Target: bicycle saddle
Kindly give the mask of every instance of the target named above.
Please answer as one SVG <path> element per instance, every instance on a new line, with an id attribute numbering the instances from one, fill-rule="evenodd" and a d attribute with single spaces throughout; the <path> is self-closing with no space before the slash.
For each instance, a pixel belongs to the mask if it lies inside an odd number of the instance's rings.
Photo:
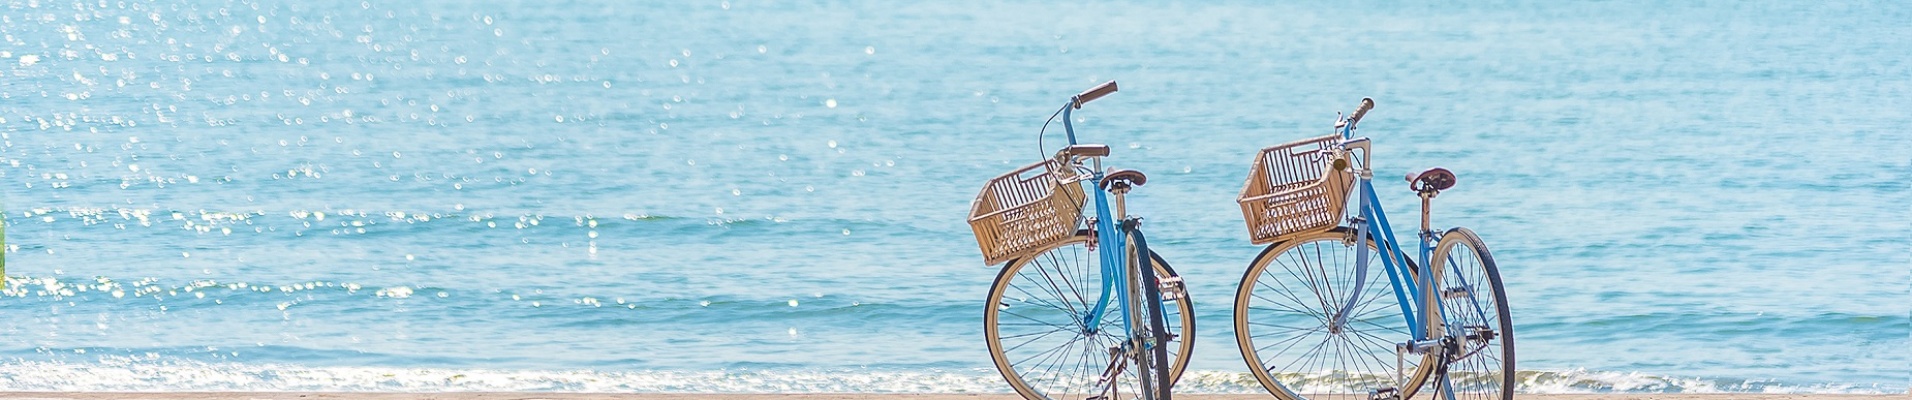
<path id="1" fill-rule="evenodd" d="M 1147 179 L 1145 175 L 1139 171 L 1127 169 L 1110 172 L 1099 182 L 1099 186 L 1105 190 L 1109 190 L 1110 187 L 1117 182 L 1123 182 L 1133 186 L 1141 186 L 1145 184 Z"/>
<path id="2" fill-rule="evenodd" d="M 1419 172 L 1407 174 L 1406 179 L 1410 184 L 1411 189 L 1417 191 L 1438 191 L 1450 188 L 1456 184 L 1457 178 L 1455 174 L 1445 168 L 1435 167 Z"/>

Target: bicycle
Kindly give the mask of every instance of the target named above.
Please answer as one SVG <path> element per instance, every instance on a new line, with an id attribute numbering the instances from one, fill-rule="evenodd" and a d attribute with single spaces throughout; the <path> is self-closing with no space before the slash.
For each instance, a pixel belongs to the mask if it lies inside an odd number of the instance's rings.
<path id="1" fill-rule="evenodd" d="M 987 264 L 1004 263 L 989 292 L 984 320 L 985 335 L 993 362 L 1014 390 L 1027 399 L 1170 399 L 1170 388 L 1186 367 L 1194 336 L 1194 315 L 1179 276 L 1159 255 L 1149 250 L 1140 227 L 1141 218 L 1126 216 L 1125 194 L 1146 182 L 1146 175 L 1134 170 L 1102 171 L 1101 159 L 1111 153 L 1108 146 L 1077 143 L 1070 111 L 1118 90 L 1114 80 L 1074 96 L 1060 111 L 1069 144 L 1049 158 L 992 179 L 973 202 L 969 220 Z M 1086 202 L 1084 185 L 1094 183 L 1094 216 L 1085 220 L 1081 214 Z"/>
<path id="2" fill-rule="evenodd" d="M 1408 184 L 1422 200 L 1417 263 L 1407 259 L 1375 194 L 1368 162 L 1370 138 L 1354 136 L 1357 124 L 1374 103 L 1366 97 L 1355 111 L 1336 120 L 1336 133 L 1265 148 L 1259 154 L 1239 200 L 1254 244 L 1268 244 L 1245 272 L 1235 298 L 1234 323 L 1238 345 L 1255 378 L 1272 394 L 1284 400 L 1348 398 L 1375 400 L 1412 398 L 1426 386 L 1441 399 L 1511 399 L 1514 382 L 1514 339 L 1503 283 L 1486 245 L 1472 230 L 1456 227 L 1439 233 L 1430 227 L 1431 200 L 1457 182 L 1454 173 L 1436 167 L 1407 175 Z M 1357 216 L 1344 219 L 1350 195 L 1357 206 Z M 1380 258 L 1382 274 L 1370 270 L 1373 258 Z"/>

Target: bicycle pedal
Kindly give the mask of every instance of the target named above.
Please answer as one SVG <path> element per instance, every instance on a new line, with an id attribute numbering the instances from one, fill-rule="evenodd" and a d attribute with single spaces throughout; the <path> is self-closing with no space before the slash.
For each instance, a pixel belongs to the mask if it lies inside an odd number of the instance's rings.
<path id="1" fill-rule="evenodd" d="M 1473 290 L 1470 288 L 1459 286 L 1452 287 L 1442 290 L 1442 297 L 1449 300 L 1466 298 L 1472 296 Z"/>
<path id="2" fill-rule="evenodd" d="M 1179 300 L 1186 297 L 1186 292 L 1185 285 L 1182 278 L 1178 276 L 1172 276 L 1157 279 L 1162 301 Z"/>
<path id="3" fill-rule="evenodd" d="M 1371 400 L 1401 400 L 1400 393 L 1396 388 L 1381 388 L 1370 391 L 1368 399 Z"/>
<path id="4" fill-rule="evenodd" d="M 1110 364 L 1102 373 L 1098 378 L 1096 385 L 1100 387 L 1109 388 L 1107 385 L 1113 382 L 1125 372 L 1127 364 L 1121 360 L 1126 357 L 1124 351 L 1119 347 L 1110 347 Z"/>

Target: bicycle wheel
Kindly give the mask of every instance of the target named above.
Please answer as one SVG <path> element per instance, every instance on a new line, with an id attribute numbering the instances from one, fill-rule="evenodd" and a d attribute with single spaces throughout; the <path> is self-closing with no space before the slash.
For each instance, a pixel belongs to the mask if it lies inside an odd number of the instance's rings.
<path id="1" fill-rule="evenodd" d="M 1078 400 L 1103 394 L 1098 381 L 1117 359 L 1110 352 L 1126 341 L 1119 307 L 1111 303 L 1092 334 L 1084 322 L 1100 295 L 1102 278 L 1099 255 L 1086 246 L 1091 240 L 1084 232 L 1029 257 L 1009 262 L 998 275 L 990 291 L 984 321 L 986 341 L 994 364 L 1014 389 L 1026 399 Z M 1187 299 L 1164 301 L 1171 307 L 1164 307 L 1166 331 L 1174 334 L 1167 345 L 1171 382 L 1178 379 L 1186 367 L 1195 332 L 1192 305 Z M 1124 363 L 1113 384 L 1119 390 L 1110 399 L 1133 399 L 1142 391 L 1135 369 Z M 1158 254 L 1150 252 L 1154 272 L 1159 276 L 1177 276 L 1173 270 Z"/>
<path id="2" fill-rule="evenodd" d="M 1476 234 L 1466 228 L 1454 228 L 1443 234 L 1431 257 L 1432 270 L 1440 292 L 1441 309 L 1445 319 L 1429 319 L 1429 333 L 1434 337 L 1453 335 L 1460 337 L 1458 352 L 1446 366 L 1445 378 L 1436 383 L 1451 385 L 1456 399 L 1511 400 L 1515 386 L 1513 329 L 1502 280 L 1497 267 L 1486 246 Z"/>
<path id="3" fill-rule="evenodd" d="M 1160 400 L 1169 399 L 1172 385 L 1169 375 L 1167 345 L 1171 334 L 1166 329 L 1160 280 L 1154 271 L 1152 260 L 1137 256 L 1148 248 L 1144 236 L 1139 230 L 1131 232 L 1130 270 L 1134 276 L 1132 280 L 1131 311 L 1140 314 L 1130 322 L 1139 325 L 1134 331 L 1147 344 L 1136 351 L 1137 365 L 1145 397 Z"/>
<path id="4" fill-rule="evenodd" d="M 1397 353 L 1395 344 L 1413 339 L 1375 241 L 1364 238 L 1371 262 L 1359 293 L 1354 293 L 1357 265 L 1352 229 L 1339 228 L 1272 244 L 1259 255 L 1244 274 L 1236 298 L 1233 317 L 1238 345 L 1253 374 L 1270 393 L 1284 400 L 1321 399 L 1368 399 L 1377 392 L 1392 389 L 1403 399 L 1411 398 L 1431 371 L 1420 367 L 1435 356 Z M 1350 301 L 1354 305 L 1344 325 L 1334 326 L 1335 315 Z M 1401 258 L 1414 271 L 1413 262 Z M 1410 285 L 1412 277 L 1401 277 Z"/>

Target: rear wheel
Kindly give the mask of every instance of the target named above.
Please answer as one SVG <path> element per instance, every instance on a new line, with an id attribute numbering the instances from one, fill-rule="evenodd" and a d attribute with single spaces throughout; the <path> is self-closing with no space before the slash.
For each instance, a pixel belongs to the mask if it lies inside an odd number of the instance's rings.
<path id="1" fill-rule="evenodd" d="M 1432 254 L 1430 261 L 1439 295 L 1443 319 L 1430 319 L 1428 326 L 1431 337 L 1457 336 L 1458 351 L 1446 367 L 1446 379 L 1436 381 L 1451 386 L 1456 400 L 1512 400 L 1515 386 L 1513 329 L 1502 280 L 1495 263 L 1486 246 L 1476 234 L 1466 228 L 1455 228 L 1444 233 Z"/>
<path id="2" fill-rule="evenodd" d="M 992 284 L 984 317 L 985 337 L 993 361 L 1008 383 L 1026 399 L 1078 400 L 1103 394 L 1098 381 L 1113 363 L 1128 355 L 1111 353 L 1111 348 L 1121 348 L 1127 339 L 1119 306 L 1109 304 L 1097 327 L 1083 326 L 1102 291 L 1101 255 L 1088 249 L 1089 235 L 1080 234 L 1028 257 L 1010 261 Z M 1166 332 L 1172 334 L 1165 346 L 1169 383 L 1179 379 L 1187 364 L 1194 337 L 1194 320 L 1191 303 L 1185 298 L 1163 301 L 1161 310 Z M 1116 399 L 1133 399 L 1145 391 L 1140 382 L 1143 377 L 1134 366 L 1124 366 L 1116 378 Z M 1177 276 L 1171 267 L 1159 256 L 1150 251 L 1152 269 L 1159 278 Z"/>
<path id="3" fill-rule="evenodd" d="M 1173 334 L 1166 330 L 1161 279 L 1169 276 L 1156 273 L 1151 259 L 1138 256 L 1147 249 L 1146 241 L 1141 232 L 1135 230 L 1131 237 L 1131 251 L 1129 259 L 1134 282 L 1130 287 L 1139 292 L 1131 295 L 1131 309 L 1147 317 L 1131 319 L 1134 323 L 1143 325 L 1134 330 L 1143 344 L 1137 350 L 1137 365 L 1140 369 L 1144 392 L 1150 398 L 1161 400 L 1169 398 L 1173 382 L 1169 377 L 1170 364 L 1167 349 Z"/>
<path id="4" fill-rule="evenodd" d="M 1434 359 L 1433 355 L 1397 354 L 1395 344 L 1413 338 L 1376 242 L 1366 237 L 1358 240 L 1369 254 L 1369 267 L 1364 277 L 1357 270 L 1357 248 L 1353 229 L 1337 228 L 1272 244 L 1257 257 L 1242 278 L 1234 307 L 1234 328 L 1240 350 L 1257 380 L 1272 394 L 1284 400 L 1321 399 L 1367 400 L 1378 391 L 1392 390 L 1402 398 L 1411 398 L 1432 370 L 1419 367 Z M 1352 301 L 1353 306 L 1344 324 L 1335 324 L 1337 313 Z M 1398 253 L 1394 255 L 1413 271 L 1413 263 Z"/>

